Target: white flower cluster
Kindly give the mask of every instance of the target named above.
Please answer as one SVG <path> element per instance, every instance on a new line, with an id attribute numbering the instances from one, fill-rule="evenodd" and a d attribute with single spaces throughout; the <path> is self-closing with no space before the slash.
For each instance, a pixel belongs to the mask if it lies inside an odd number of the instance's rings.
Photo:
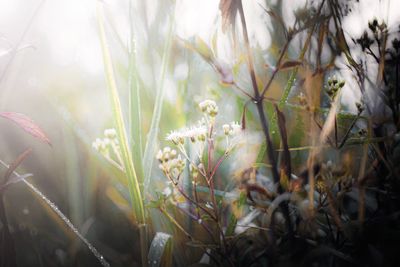
<path id="1" fill-rule="evenodd" d="M 174 177 L 179 177 L 179 176 L 184 170 L 186 164 L 184 159 L 182 159 L 181 155 L 177 155 L 177 151 L 170 148 L 171 147 L 166 147 L 162 150 L 159 150 L 158 154 L 157 152 L 157 158 L 160 162 L 159 167 L 166 175 L 171 175 Z"/>
<path id="2" fill-rule="evenodd" d="M 207 114 L 211 117 L 215 117 L 218 113 L 218 107 L 215 101 L 211 100 L 205 100 L 201 102 L 200 101 L 199 106 L 200 108 L 203 113 Z"/>
<path id="3" fill-rule="evenodd" d="M 117 145 L 118 143 L 116 131 L 116 130 L 112 128 L 110 129 L 106 129 L 104 132 L 104 136 L 106 136 L 102 139 L 100 138 L 96 138 L 94 142 L 92 143 L 92 147 L 96 150 L 103 153 L 103 152 L 107 152 L 107 151 L 110 147 L 113 144 Z"/>
<path id="4" fill-rule="evenodd" d="M 203 163 L 196 164 L 198 165 L 196 166 L 195 164 L 191 163 L 189 167 L 190 172 L 193 177 L 197 177 L 200 172 L 203 176 L 205 173 L 205 169 Z"/>
<path id="5" fill-rule="evenodd" d="M 231 122 L 230 124 L 224 124 L 222 127 L 225 135 L 228 136 L 234 136 L 240 133 L 242 129 L 242 127 L 239 123 L 235 122 Z"/>
<path id="6" fill-rule="evenodd" d="M 186 128 L 178 131 L 172 131 L 167 135 L 166 140 L 171 141 L 176 145 L 182 144 L 183 145 L 185 141 L 186 137 L 190 139 L 192 143 L 194 143 L 198 141 L 203 143 L 206 139 L 207 132 L 207 128 L 205 126 L 201 125 L 202 126 Z"/>

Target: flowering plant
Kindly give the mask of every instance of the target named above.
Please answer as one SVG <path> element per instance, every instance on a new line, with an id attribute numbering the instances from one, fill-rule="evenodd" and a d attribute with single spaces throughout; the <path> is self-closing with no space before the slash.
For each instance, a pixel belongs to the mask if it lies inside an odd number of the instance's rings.
<path id="1" fill-rule="evenodd" d="M 182 231 L 193 241 L 198 242 L 182 225 L 170 215 L 166 207 L 168 203 L 171 203 L 199 224 L 208 233 L 210 237 L 215 243 L 217 251 L 222 252 L 226 247 L 225 226 L 227 222 L 222 220 L 221 213 L 221 203 L 216 200 L 215 188 L 216 176 L 218 169 L 226 158 L 231 154 L 238 145 L 244 130 L 239 123 L 233 122 L 216 127 L 220 123 L 217 121 L 218 107 L 215 101 L 211 100 L 206 100 L 199 103 L 199 107 L 203 115 L 201 119 L 193 126 L 186 128 L 172 131 L 167 135 L 166 140 L 171 142 L 174 146 L 174 148 L 167 146 L 157 152 L 156 156 L 159 162 L 159 167 L 168 180 L 167 186 L 159 196 L 161 198 L 153 202 L 153 207 L 157 208 L 164 214 Z M 222 139 L 225 142 L 224 153 L 215 161 L 216 149 Z M 198 187 L 200 187 L 209 193 L 206 197 L 199 198 Z M 191 181 L 191 191 L 185 190 L 184 183 L 188 179 Z M 214 231 L 218 232 L 219 240 L 215 239 Z M 185 172 L 187 166 L 189 171 Z M 183 176 L 188 177 L 183 180 Z"/>

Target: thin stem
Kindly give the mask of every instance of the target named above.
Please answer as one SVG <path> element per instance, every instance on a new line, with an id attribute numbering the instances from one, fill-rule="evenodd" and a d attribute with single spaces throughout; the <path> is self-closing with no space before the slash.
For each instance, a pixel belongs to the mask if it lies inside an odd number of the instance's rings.
<path id="1" fill-rule="evenodd" d="M 338 131 L 337 118 L 335 114 L 334 126 L 335 142 L 335 146 L 337 149 L 338 145 Z"/>
<path id="2" fill-rule="evenodd" d="M 247 54 L 247 63 L 251 78 L 254 92 L 255 103 L 260 117 L 261 124 L 266 140 L 268 156 L 272 167 L 271 169 L 275 184 L 279 182 L 279 174 L 277 170 L 276 164 L 276 160 L 274 154 L 274 150 L 271 138 L 269 132 L 269 127 L 265 115 L 262 99 L 259 92 L 255 74 L 253 61 L 248 35 L 246 22 L 243 9 L 242 1 L 238 1 L 238 7 L 241 19 L 243 34 L 245 42 L 245 46 L 247 51 L 246 56 Z"/>
<path id="3" fill-rule="evenodd" d="M 284 56 L 288 47 L 290 40 L 291 39 L 288 39 L 285 44 L 281 52 L 277 62 L 274 70 L 269 81 L 268 82 L 265 86 L 261 94 L 261 98 L 262 98 L 266 95 L 265 94 L 271 85 L 277 73 L 279 72 L 281 63 Z"/>
<path id="4" fill-rule="evenodd" d="M 214 176 L 217 170 L 224 160 L 227 158 L 228 154 L 226 151 L 223 156 L 220 157 L 217 163 L 213 169 L 213 170 L 209 178 L 211 180 Z"/>
<path id="5" fill-rule="evenodd" d="M 216 220 L 215 216 L 212 213 L 202 206 L 197 202 L 188 196 L 179 186 L 176 181 L 173 180 L 171 176 L 167 173 L 166 174 L 167 178 L 172 182 L 172 184 L 186 200 L 190 202 L 203 211 L 208 215 L 214 220 Z"/>
<path id="6" fill-rule="evenodd" d="M 160 207 L 159 210 L 174 224 L 178 229 L 184 233 L 186 237 L 192 241 L 195 240 L 179 223 L 163 208 Z"/>
<path id="7" fill-rule="evenodd" d="M 248 93 L 243 89 L 234 81 L 233 84 L 234 88 L 235 88 L 241 92 L 242 93 L 249 97 L 250 99 L 254 100 L 252 95 L 251 95 Z"/>
<path id="8" fill-rule="evenodd" d="M 187 215 L 197 223 L 199 224 L 207 231 L 214 243 L 217 243 L 214 237 L 214 235 L 209 227 L 205 224 L 203 222 L 200 215 L 198 213 L 197 217 L 191 213 L 192 212 L 186 210 L 182 208 L 178 205 L 176 205 L 177 208 L 185 214 Z"/>
<path id="9" fill-rule="evenodd" d="M 347 140 L 348 137 L 352 129 L 359 118 L 361 113 L 360 111 L 357 116 L 352 122 L 350 126 L 347 130 L 338 148 L 342 148 Z"/>

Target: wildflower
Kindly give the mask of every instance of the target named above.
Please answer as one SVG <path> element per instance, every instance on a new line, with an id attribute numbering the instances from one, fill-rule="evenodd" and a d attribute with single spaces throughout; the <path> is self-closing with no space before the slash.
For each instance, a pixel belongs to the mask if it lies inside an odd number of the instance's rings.
<path id="1" fill-rule="evenodd" d="M 222 127 L 225 135 L 229 135 L 230 128 L 229 124 L 224 124 Z"/>
<path id="2" fill-rule="evenodd" d="M 184 169 L 186 164 L 185 165 L 185 161 L 182 159 L 181 155 L 177 155 L 179 156 L 175 158 L 171 161 L 170 166 L 171 170 L 175 169 L 179 172 L 177 173 L 182 173 Z"/>
<path id="3" fill-rule="evenodd" d="M 184 144 L 184 138 L 185 136 L 180 132 L 176 131 L 172 131 L 167 135 L 166 140 L 168 141 L 172 141 L 175 145 Z"/>
<path id="4" fill-rule="evenodd" d="M 159 150 L 156 156 L 157 160 L 159 160 L 159 162 L 162 162 L 163 156 L 163 152 L 160 150 Z"/>
<path id="5" fill-rule="evenodd" d="M 239 134 L 242 129 L 242 127 L 239 123 L 235 122 L 231 122 L 231 124 L 224 124 L 222 127 L 225 135 L 228 136 L 234 136 L 238 134 Z"/>
<path id="6" fill-rule="evenodd" d="M 201 171 L 203 173 L 205 173 L 205 168 L 203 164 L 204 163 L 199 163 L 197 167 L 197 169 Z"/>
<path id="7" fill-rule="evenodd" d="M 240 133 L 240 132 L 242 128 L 242 127 L 239 123 L 235 122 L 232 122 L 230 126 L 231 126 L 230 136 L 231 135 L 235 135 L 239 133 Z"/>
<path id="8" fill-rule="evenodd" d="M 198 169 L 195 165 L 191 164 L 190 164 L 189 168 L 190 172 L 191 173 L 193 177 L 197 177 L 199 173 Z"/>
<path id="9" fill-rule="evenodd" d="M 109 142 L 105 142 L 101 139 L 100 138 L 96 138 L 96 140 L 92 143 L 92 147 L 96 150 L 100 152 L 103 152 L 108 148 Z"/>
<path id="10" fill-rule="evenodd" d="M 97 139 L 92 143 L 92 147 L 96 150 L 98 151 L 100 147 L 101 140 L 99 138 L 95 138 Z"/>
<path id="11" fill-rule="evenodd" d="M 334 100 L 337 95 L 339 91 L 339 90 L 343 88 L 345 84 L 345 82 L 344 80 L 340 80 L 335 76 L 328 78 L 327 85 L 328 85 L 326 89 L 327 93 L 331 100 L 332 101 Z"/>
<path id="12" fill-rule="evenodd" d="M 108 129 L 104 130 L 104 136 L 107 138 L 111 139 L 115 139 L 117 135 L 116 130 L 113 128 Z"/>
<path id="13" fill-rule="evenodd" d="M 367 130 L 363 128 L 362 128 L 358 131 L 358 135 L 361 137 L 365 137 L 367 134 Z"/>
<path id="14" fill-rule="evenodd" d="M 358 102 L 355 103 L 355 104 L 359 113 L 361 114 L 364 109 L 364 105 L 362 103 Z"/>
<path id="15" fill-rule="evenodd" d="M 374 42 L 374 40 L 373 40 L 369 37 L 367 32 L 365 31 L 362 36 L 358 39 L 355 41 L 361 46 L 362 50 L 363 51 L 364 51 L 370 47 Z"/>
<path id="16" fill-rule="evenodd" d="M 170 187 L 166 187 L 162 192 L 162 195 L 165 197 L 169 197 L 172 193 L 172 191 Z"/>
<path id="17" fill-rule="evenodd" d="M 111 140 L 108 138 L 104 138 L 102 142 L 103 142 L 104 146 L 108 147 L 111 143 Z"/>
<path id="18" fill-rule="evenodd" d="M 197 141 L 205 141 L 206 137 L 207 131 L 206 127 L 202 126 L 198 126 L 200 127 L 192 127 L 189 129 L 188 129 L 183 132 L 183 135 L 189 138 L 193 143 Z"/>
<path id="19" fill-rule="evenodd" d="M 218 107 L 215 101 L 211 100 L 203 100 L 199 105 L 200 108 L 202 112 L 207 114 L 212 117 L 215 117 L 218 113 Z"/>
<path id="20" fill-rule="evenodd" d="M 372 22 L 370 21 L 368 22 L 368 26 L 370 30 L 374 33 L 377 31 L 378 23 L 377 19 L 375 17 Z"/>
<path id="21" fill-rule="evenodd" d="M 172 149 L 169 147 L 165 147 L 163 150 L 159 150 L 157 154 L 157 158 L 160 162 L 159 167 L 163 172 L 167 174 L 167 173 L 178 176 L 183 172 L 186 164 L 184 159 L 182 159 L 181 155 L 177 155 L 177 151 Z"/>

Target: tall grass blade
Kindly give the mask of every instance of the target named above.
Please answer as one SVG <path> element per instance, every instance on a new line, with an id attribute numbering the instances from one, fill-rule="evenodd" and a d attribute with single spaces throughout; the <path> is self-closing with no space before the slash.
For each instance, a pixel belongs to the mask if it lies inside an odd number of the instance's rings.
<path id="1" fill-rule="evenodd" d="M 162 60 L 161 73 L 158 86 L 157 87 L 156 97 L 151 124 L 145 148 L 144 157 L 144 188 L 146 193 L 148 189 L 151 181 L 151 172 L 154 159 L 155 151 L 157 143 L 159 130 L 159 124 L 161 116 L 162 107 L 165 89 L 164 84 L 167 67 L 169 61 L 170 55 L 170 49 L 173 37 L 173 32 L 175 17 L 175 10 L 170 20 L 168 33 L 167 40 L 163 49 L 163 56 Z"/>
<path id="2" fill-rule="evenodd" d="M 109 91 L 111 102 L 112 110 L 116 128 L 126 175 L 128 180 L 130 196 L 131 198 L 134 214 L 138 223 L 143 225 L 145 222 L 145 213 L 138 178 L 135 169 L 131 152 L 129 146 L 121 105 L 118 92 L 111 58 L 105 33 L 103 3 L 98 2 L 97 7 L 97 17 L 102 50 L 106 79 Z"/>
<path id="3" fill-rule="evenodd" d="M 141 104 L 141 100 L 139 84 L 139 76 L 137 71 L 138 67 L 136 63 L 136 43 L 134 29 L 133 13 L 132 1 L 129 2 L 130 37 L 129 54 L 128 86 L 129 88 L 129 118 L 128 122 L 129 126 L 129 134 L 130 142 L 132 149 L 132 153 L 135 167 L 139 176 L 142 180 L 144 174 L 143 171 L 143 164 L 142 159 L 143 155 L 142 140 L 142 135 Z"/>

